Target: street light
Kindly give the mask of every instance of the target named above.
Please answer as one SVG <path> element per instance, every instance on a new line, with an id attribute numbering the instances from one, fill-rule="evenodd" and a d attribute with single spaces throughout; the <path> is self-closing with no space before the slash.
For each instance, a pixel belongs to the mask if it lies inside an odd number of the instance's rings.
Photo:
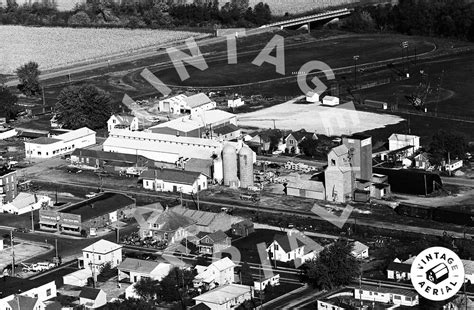
<path id="1" fill-rule="evenodd" d="M 359 58 L 359 55 L 355 55 L 354 57 L 353 55 L 354 65 L 354 73 L 355 85 L 356 90 L 357 88 L 357 62 Z"/>

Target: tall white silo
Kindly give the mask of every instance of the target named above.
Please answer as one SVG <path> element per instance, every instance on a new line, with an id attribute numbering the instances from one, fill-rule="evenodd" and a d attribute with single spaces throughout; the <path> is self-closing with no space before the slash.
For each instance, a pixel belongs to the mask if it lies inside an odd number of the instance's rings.
<path id="1" fill-rule="evenodd" d="M 244 144 L 240 150 L 238 155 L 239 157 L 239 165 L 240 183 L 240 187 L 245 188 L 249 187 L 254 185 L 253 162 L 253 152 L 248 146 Z"/>
<path id="2" fill-rule="evenodd" d="M 223 153 L 223 164 L 224 184 L 225 186 L 238 187 L 239 183 L 239 180 L 237 176 L 237 152 L 235 147 L 231 144 L 228 143 L 224 145 L 222 153 Z"/>

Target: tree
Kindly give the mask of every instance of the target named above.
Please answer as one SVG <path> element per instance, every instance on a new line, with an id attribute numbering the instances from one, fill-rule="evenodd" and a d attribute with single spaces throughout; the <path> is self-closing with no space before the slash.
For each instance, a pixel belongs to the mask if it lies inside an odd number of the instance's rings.
<path id="1" fill-rule="evenodd" d="M 269 4 L 263 4 L 265 3 L 261 2 L 256 5 L 255 6 L 253 11 L 255 18 L 255 23 L 258 25 L 262 25 L 266 24 L 270 22 L 272 18 L 271 13 L 271 11 L 268 5 Z"/>
<path id="2" fill-rule="evenodd" d="M 96 129 L 104 127 L 112 112 L 110 103 L 111 99 L 109 94 L 99 88 L 92 85 L 85 85 L 81 86 L 72 86 L 64 88 L 60 93 L 55 108 L 56 117 L 58 122 L 62 124 L 65 128 L 72 129 L 77 129 L 83 127 L 87 127 L 92 129 Z"/>
<path id="3" fill-rule="evenodd" d="M 244 285 L 253 286 L 254 284 L 253 278 L 251 272 L 250 267 L 246 261 L 244 261 L 240 269 L 240 274 L 241 284 Z"/>
<path id="4" fill-rule="evenodd" d="M 300 142 L 298 146 L 303 152 L 306 156 L 313 157 L 319 154 L 317 149 L 318 145 L 318 141 L 315 139 L 302 139 L 304 140 Z"/>
<path id="5" fill-rule="evenodd" d="M 114 302 L 110 302 L 105 305 L 104 310 L 132 310 L 130 309 L 137 310 L 153 310 L 157 308 L 151 303 L 141 299 L 129 298 L 122 301 L 120 300 L 115 300 Z"/>
<path id="6" fill-rule="evenodd" d="M 170 270 L 169 274 L 163 278 L 160 282 L 160 300 L 167 302 L 171 302 L 182 301 L 182 295 L 192 284 L 195 274 L 193 271 L 186 270 L 175 267 Z"/>
<path id="7" fill-rule="evenodd" d="M 135 292 L 139 297 L 148 302 L 155 299 L 159 294 L 160 288 L 158 281 L 152 279 L 147 277 L 143 277 L 136 283 L 134 288 Z"/>
<path id="8" fill-rule="evenodd" d="M 20 83 L 17 88 L 24 94 L 28 96 L 33 96 L 41 93 L 40 85 L 39 80 L 40 71 L 38 68 L 38 63 L 31 61 L 26 64 L 20 67 L 15 71 L 19 79 Z"/>
<path id="9" fill-rule="evenodd" d="M 429 146 L 430 160 L 433 164 L 440 164 L 444 160 L 448 160 L 448 154 L 451 159 L 459 158 L 464 159 L 467 148 L 466 138 L 461 134 L 455 132 L 440 130 L 433 137 L 431 142 Z"/>
<path id="10" fill-rule="evenodd" d="M 91 20 L 89 16 L 86 12 L 82 11 L 80 11 L 75 14 L 71 16 L 68 20 L 68 25 L 77 26 L 87 26 L 91 24 Z"/>
<path id="11" fill-rule="evenodd" d="M 325 248 L 319 253 L 318 257 L 312 260 L 307 263 L 306 277 L 305 280 L 315 287 L 321 289 L 331 290 L 337 287 L 349 284 L 351 280 L 359 274 L 359 262 L 351 255 L 352 245 L 346 239 L 338 239 L 335 243 Z"/>
<path id="12" fill-rule="evenodd" d="M 13 94 L 12 94 L 8 88 L 4 86 L 0 86 L 0 116 L 6 117 L 7 120 L 15 118 L 18 112 L 18 107 L 15 105 L 17 101 L 17 97 Z"/>

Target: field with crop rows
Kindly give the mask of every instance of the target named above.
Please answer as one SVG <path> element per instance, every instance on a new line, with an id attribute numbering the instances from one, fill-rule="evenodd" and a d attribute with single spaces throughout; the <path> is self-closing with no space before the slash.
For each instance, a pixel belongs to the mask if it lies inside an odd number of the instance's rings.
<path id="1" fill-rule="evenodd" d="M 145 48 L 182 40 L 191 37 L 198 37 L 207 36 L 204 34 L 191 32 L 164 30 L 149 30 L 78 28 L 58 28 L 40 27 L 6 26 L 1 25 L 0 30 L 0 36 L 2 42 L 0 46 L 0 74 L 12 74 L 17 67 L 29 61 L 38 62 L 42 70 L 68 65 L 83 61 L 95 59 Z"/>

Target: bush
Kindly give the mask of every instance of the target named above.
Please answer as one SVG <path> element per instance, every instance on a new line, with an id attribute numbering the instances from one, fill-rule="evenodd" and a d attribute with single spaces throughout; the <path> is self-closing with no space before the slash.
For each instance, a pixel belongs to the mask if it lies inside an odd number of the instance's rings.
<path id="1" fill-rule="evenodd" d="M 68 25 L 75 26 L 87 26 L 91 24 L 91 20 L 87 13 L 83 11 L 79 11 L 79 12 L 72 16 L 68 19 Z"/>

